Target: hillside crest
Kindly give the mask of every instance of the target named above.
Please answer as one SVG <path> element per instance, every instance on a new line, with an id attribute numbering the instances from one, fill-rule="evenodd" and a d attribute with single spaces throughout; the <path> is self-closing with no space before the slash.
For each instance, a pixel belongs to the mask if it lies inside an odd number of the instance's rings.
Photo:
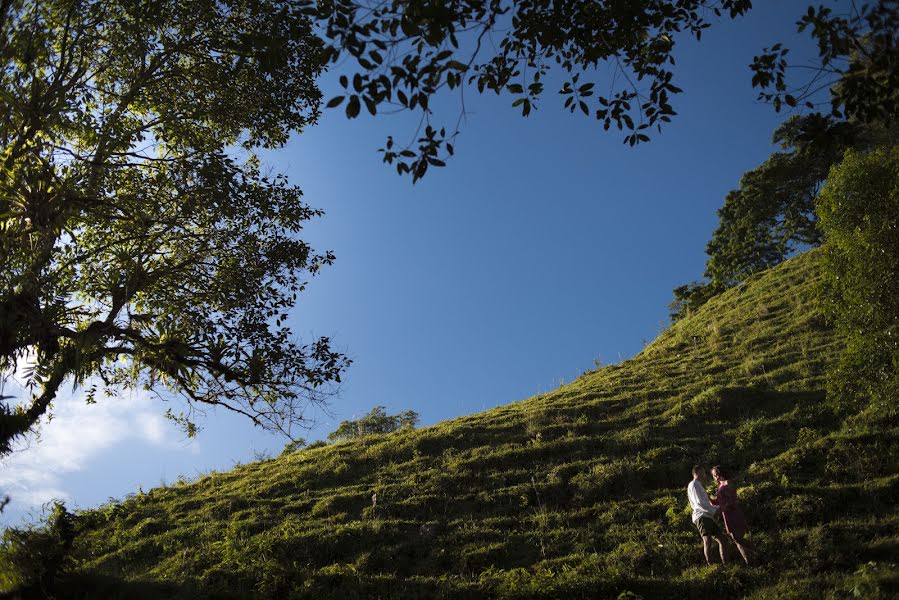
<path id="1" fill-rule="evenodd" d="M 815 306 L 820 254 L 812 250 L 710 300 L 702 309 L 676 323 L 631 360 L 590 372 L 550 393 L 431 426 L 301 451 L 130 497 L 125 501 L 77 514 L 67 587 L 60 587 L 60 598 L 85 594 L 150 598 L 243 597 L 337 598 L 616 597 L 627 591 L 643 598 L 718 596 L 795 598 L 848 593 L 859 584 L 894 590 L 897 513 L 896 428 L 867 414 L 838 419 L 825 403 L 823 373 L 840 346 Z M 761 561 L 756 567 L 739 566 L 734 548 L 727 568 L 702 566 L 701 543 L 685 509 L 690 467 L 696 462 L 727 465 L 733 472 Z"/>

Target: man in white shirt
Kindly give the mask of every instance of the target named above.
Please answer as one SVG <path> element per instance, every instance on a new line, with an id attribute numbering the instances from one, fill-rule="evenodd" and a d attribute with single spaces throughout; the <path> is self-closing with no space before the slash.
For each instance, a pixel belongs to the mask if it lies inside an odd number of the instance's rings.
<path id="1" fill-rule="evenodd" d="M 706 478 L 705 469 L 699 465 L 692 468 L 693 480 L 687 485 L 687 493 L 689 502 L 692 509 L 692 521 L 699 531 L 702 539 L 704 554 L 707 564 L 711 565 L 709 553 L 710 537 L 718 543 L 720 556 L 722 564 L 726 564 L 725 541 L 720 528 L 714 518 L 718 508 L 712 505 L 703 484 Z"/>

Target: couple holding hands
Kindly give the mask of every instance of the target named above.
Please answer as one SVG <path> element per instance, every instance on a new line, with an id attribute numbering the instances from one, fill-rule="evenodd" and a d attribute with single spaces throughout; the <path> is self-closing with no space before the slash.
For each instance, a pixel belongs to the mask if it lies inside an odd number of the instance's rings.
<path id="1" fill-rule="evenodd" d="M 758 552 L 756 548 L 744 538 L 749 529 L 744 516 L 737 502 L 736 488 L 730 484 L 727 474 L 718 466 L 711 468 L 711 474 L 718 486 L 716 497 L 710 498 L 705 490 L 706 472 L 702 466 L 697 465 L 692 468 L 693 479 L 687 487 L 687 494 L 692 511 L 692 520 L 702 537 L 704 554 L 707 564 L 711 565 L 709 549 L 711 540 L 717 541 L 722 564 L 726 563 L 725 539 L 720 527 L 715 518 L 716 513 L 721 512 L 726 533 L 730 536 L 747 565 L 749 561 L 748 551 Z"/>

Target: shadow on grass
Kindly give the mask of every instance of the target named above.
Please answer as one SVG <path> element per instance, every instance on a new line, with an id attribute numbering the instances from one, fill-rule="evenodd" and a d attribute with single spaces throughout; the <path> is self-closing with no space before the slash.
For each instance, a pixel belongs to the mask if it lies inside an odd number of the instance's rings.
<path id="1" fill-rule="evenodd" d="M 202 589 L 194 583 L 179 582 L 178 584 L 152 581 L 130 581 L 103 575 L 91 574 L 64 577 L 54 584 L 51 589 L 43 589 L 35 587 L 0 596 L 4 600 L 43 600 L 49 598 L 57 600 L 152 600 L 168 599 L 219 598 L 223 600 L 236 600 L 247 595 L 217 591 L 213 594 Z"/>

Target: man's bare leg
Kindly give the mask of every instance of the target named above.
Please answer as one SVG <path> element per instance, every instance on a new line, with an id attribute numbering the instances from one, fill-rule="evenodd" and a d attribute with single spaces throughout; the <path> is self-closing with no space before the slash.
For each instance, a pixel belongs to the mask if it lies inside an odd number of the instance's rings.
<path id="1" fill-rule="evenodd" d="M 718 544 L 720 556 L 722 564 L 726 564 L 726 554 L 725 541 L 723 537 L 719 535 L 714 538 Z"/>
<path id="2" fill-rule="evenodd" d="M 710 556 L 709 551 L 709 546 L 710 544 L 708 536 L 702 536 L 703 548 L 704 555 L 707 565 L 711 566 Z"/>

